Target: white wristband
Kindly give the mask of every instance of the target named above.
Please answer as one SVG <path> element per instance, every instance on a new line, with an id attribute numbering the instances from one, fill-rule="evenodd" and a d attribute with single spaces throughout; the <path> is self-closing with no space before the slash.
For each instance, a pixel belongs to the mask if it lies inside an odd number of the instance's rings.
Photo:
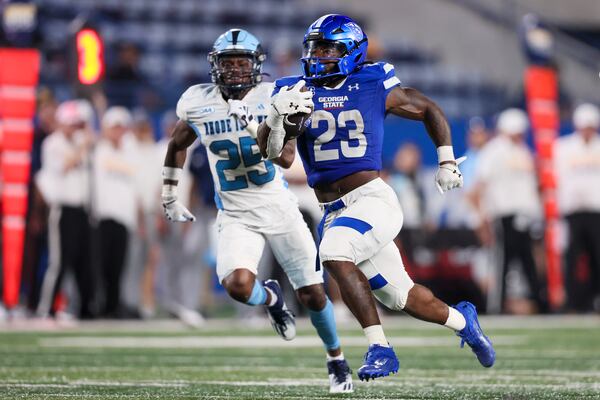
<path id="1" fill-rule="evenodd" d="M 162 175 L 163 179 L 175 181 L 179 181 L 183 172 L 183 168 L 177 168 L 164 166 L 162 170 Z"/>
<path id="2" fill-rule="evenodd" d="M 162 185 L 162 189 L 161 196 L 164 199 L 177 199 L 177 186 L 175 185 Z"/>
<path id="3" fill-rule="evenodd" d="M 453 151 L 453 147 L 451 146 L 438 146 L 437 149 L 438 159 L 438 163 L 441 163 L 447 161 L 455 161 L 454 153 Z"/>

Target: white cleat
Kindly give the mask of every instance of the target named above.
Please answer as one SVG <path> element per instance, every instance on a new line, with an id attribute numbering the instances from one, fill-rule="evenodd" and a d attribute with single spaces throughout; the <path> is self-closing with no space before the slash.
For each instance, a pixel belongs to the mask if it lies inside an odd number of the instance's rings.
<path id="1" fill-rule="evenodd" d="M 353 393 L 354 389 L 352 379 L 352 372 L 348 365 L 346 359 L 342 360 L 333 360 L 327 362 L 327 366 L 329 375 L 330 387 L 329 393 L 333 394 L 340 393 Z"/>

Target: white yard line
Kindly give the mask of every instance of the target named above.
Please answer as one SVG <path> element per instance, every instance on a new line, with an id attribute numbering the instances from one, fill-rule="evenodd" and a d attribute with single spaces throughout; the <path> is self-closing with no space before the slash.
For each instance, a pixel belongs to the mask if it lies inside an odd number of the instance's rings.
<path id="1" fill-rule="evenodd" d="M 67 325 L 48 319 L 32 319 L 16 318 L 8 321 L 0 321 L 0 332 L 37 331 L 42 331 L 121 332 L 162 332 L 166 333 L 183 332 L 193 332 L 194 330 L 186 327 L 180 322 L 176 320 L 158 320 L 146 321 L 134 320 L 116 321 L 112 320 L 74 321 Z M 487 329 L 503 330 L 508 329 L 577 329 L 600 328 L 600 316 L 592 315 L 557 315 L 555 316 L 481 316 L 480 321 L 482 326 Z M 259 331 L 268 329 L 268 319 L 249 325 L 246 320 L 233 318 L 231 319 L 209 319 L 205 326 L 197 330 L 203 332 L 209 332 L 217 330 L 242 330 L 246 332 Z M 400 329 L 439 330 L 439 326 L 407 317 L 386 315 L 382 317 L 386 330 Z M 354 321 L 338 323 L 338 329 L 343 330 L 361 331 L 359 325 Z M 297 321 L 299 329 L 311 329 L 310 321 L 306 318 L 298 318 Z"/>
<path id="2" fill-rule="evenodd" d="M 83 380 L 77 380 L 59 384 L 51 383 L 35 383 L 13 382 L 0 382 L 0 387 L 45 388 L 60 388 L 62 389 L 80 387 L 98 386 L 105 387 L 137 387 L 141 388 L 146 387 L 171 388 L 181 388 L 190 386 L 191 382 L 169 381 L 140 381 L 136 382 L 122 381 L 105 381 Z"/>
<path id="3" fill-rule="evenodd" d="M 165 337 L 142 337 L 120 336 L 111 337 L 91 336 L 70 336 L 68 337 L 48 337 L 40 338 L 38 343 L 42 347 L 87 348 L 93 347 L 112 348 L 197 348 L 205 349 L 210 348 L 309 348 L 322 346 L 321 340 L 317 336 L 310 337 L 306 336 L 296 337 L 293 341 L 287 342 L 275 336 L 247 336 L 243 337 L 229 336 Z M 415 337 L 411 336 L 389 337 L 389 341 L 396 347 L 444 347 L 455 346 L 459 343 L 459 339 L 451 335 L 447 337 Z M 526 342 L 526 337 L 513 335 L 494 335 L 494 343 L 502 345 L 513 345 Z M 350 337 L 341 337 L 340 340 L 344 347 L 366 347 L 366 338 L 352 336 Z"/>
<path id="4" fill-rule="evenodd" d="M 454 381 L 466 382 L 492 380 L 513 380 L 517 377 L 522 380 L 529 379 L 539 381 L 546 381 L 550 382 L 560 380 L 587 379 L 600 381 L 600 370 L 583 371 L 541 369 L 524 369 L 498 370 L 494 369 L 479 373 L 469 370 L 445 369 L 427 369 L 401 368 L 399 374 L 394 379 L 410 380 L 435 381 L 450 378 Z M 297 366 L 269 366 L 265 365 L 225 366 L 215 365 L 209 367 L 211 372 L 245 372 L 268 373 L 272 372 L 306 374 L 324 374 L 326 370 L 324 366 L 320 368 Z M 128 366 L 73 366 L 69 367 L 53 366 L 36 366 L 0 367 L 0 372 L 14 372 L 18 371 L 43 372 L 115 372 L 137 370 L 139 365 L 130 365 Z M 168 369 L 172 371 L 191 372 L 201 372 L 206 370 L 208 366 L 202 365 L 198 361 L 198 365 L 176 366 L 169 366 Z M 193 384 L 197 381 L 177 380 L 181 384 Z M 247 359 L 240 357 L 240 362 L 247 363 Z M 78 382 L 98 382 L 87 380 L 75 381 Z M 155 369 L 161 369 L 158 365 Z"/>
<path id="5" fill-rule="evenodd" d="M 236 387 L 267 387 L 324 386 L 328 385 L 328 379 L 304 378 L 296 379 L 270 379 L 259 381 L 196 380 L 192 381 L 148 381 L 132 382 L 79 380 L 63 383 L 47 383 L 5 382 L 0 382 L 0 387 L 11 388 L 52 388 L 63 389 L 100 386 L 105 387 L 130 387 L 141 388 L 145 387 L 166 388 L 185 388 L 200 385 L 210 385 Z M 425 379 L 418 377 L 407 377 L 413 389 L 417 386 L 421 387 L 444 388 L 452 389 L 463 388 L 491 389 L 504 388 L 538 389 L 545 390 L 551 389 L 562 390 L 600 390 L 600 382 L 578 382 L 554 384 L 532 383 L 526 383 L 470 382 L 454 381 L 450 383 L 442 382 L 433 383 L 431 378 Z M 369 386 L 398 387 L 406 384 L 401 380 L 393 378 L 385 380 L 378 380 L 374 382 L 354 382 L 360 386 Z M 487 379 L 495 379 L 492 375 Z"/>

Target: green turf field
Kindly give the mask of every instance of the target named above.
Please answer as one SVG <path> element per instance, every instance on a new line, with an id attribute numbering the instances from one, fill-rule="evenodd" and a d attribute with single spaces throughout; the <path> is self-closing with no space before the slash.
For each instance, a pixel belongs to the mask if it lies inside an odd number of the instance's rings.
<path id="1" fill-rule="evenodd" d="M 268 327 L 250 328 L 236 322 L 218 321 L 199 331 L 186 329 L 173 322 L 161 323 L 95 323 L 67 329 L 49 329 L 33 331 L 26 325 L 0 325 L 0 399 L 65 399 L 84 398 L 113 399 L 319 399 L 335 397 L 328 395 L 324 355 L 306 321 L 301 321 L 299 337 L 289 344 L 274 336 Z M 387 333 L 400 358 L 401 368 L 398 375 L 367 383 L 357 382 L 355 393 L 349 398 L 395 399 L 600 399 L 600 317 L 554 317 L 547 319 L 484 318 L 483 322 L 496 345 L 498 357 L 496 366 L 489 370 L 480 367 L 470 350 L 458 348 L 459 340 L 444 328 L 428 325 L 405 318 L 386 319 Z M 361 333 L 353 324 L 341 329 L 342 343 L 346 344 L 345 353 L 355 371 L 366 348 Z"/>

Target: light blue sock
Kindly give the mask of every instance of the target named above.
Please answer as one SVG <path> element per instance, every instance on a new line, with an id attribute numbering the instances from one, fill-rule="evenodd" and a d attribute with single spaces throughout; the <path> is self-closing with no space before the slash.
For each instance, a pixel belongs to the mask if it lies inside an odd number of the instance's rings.
<path id="1" fill-rule="evenodd" d="M 311 321 L 322 341 L 326 350 L 332 350 L 340 347 L 340 343 L 337 335 L 333 305 L 328 298 L 326 305 L 321 311 L 315 311 L 309 310 L 310 317 Z"/>
<path id="2" fill-rule="evenodd" d="M 251 305 L 265 305 L 267 298 L 267 294 L 266 290 L 263 286 L 259 281 L 255 279 L 254 287 L 250 296 L 246 303 L 246 304 Z"/>

